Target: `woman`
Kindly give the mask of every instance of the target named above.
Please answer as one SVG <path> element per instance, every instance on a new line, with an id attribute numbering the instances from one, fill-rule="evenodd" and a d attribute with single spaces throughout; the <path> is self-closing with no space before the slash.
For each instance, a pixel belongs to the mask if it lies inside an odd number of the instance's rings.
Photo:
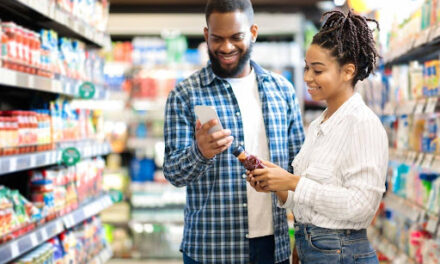
<path id="1" fill-rule="evenodd" d="M 295 231 L 296 247 L 301 263 L 378 263 L 377 257 L 367 238 L 366 229 L 371 222 L 379 205 L 385 186 L 386 171 L 388 160 L 388 145 L 386 133 L 379 119 L 364 103 L 360 95 L 354 92 L 354 87 L 357 81 L 365 79 L 373 71 L 378 55 L 372 33 L 368 26 L 367 21 L 377 22 L 349 12 L 347 15 L 339 11 L 333 11 L 323 14 L 329 17 L 314 38 L 306 53 L 304 79 L 313 100 L 326 100 L 328 108 L 310 125 L 303 147 L 292 163 L 294 175 L 269 162 L 264 162 L 266 168 L 248 172 L 248 180 L 257 191 L 276 191 L 280 207 L 293 209 L 295 220 Z"/>

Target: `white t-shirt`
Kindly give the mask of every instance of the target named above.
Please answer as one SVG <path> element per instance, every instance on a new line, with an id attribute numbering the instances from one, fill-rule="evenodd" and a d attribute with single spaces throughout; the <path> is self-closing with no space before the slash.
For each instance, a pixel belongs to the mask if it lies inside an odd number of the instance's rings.
<path id="1" fill-rule="evenodd" d="M 242 78 L 230 78 L 224 79 L 230 83 L 240 109 L 244 133 L 244 147 L 247 152 L 265 160 L 269 160 L 269 151 L 262 110 L 262 106 L 258 90 L 258 84 L 256 79 L 256 75 L 253 69 L 250 74 Z M 258 192 L 247 182 L 247 188 L 249 231 L 249 238 L 271 235 L 274 233 L 273 228 L 272 203 L 271 194 Z"/>

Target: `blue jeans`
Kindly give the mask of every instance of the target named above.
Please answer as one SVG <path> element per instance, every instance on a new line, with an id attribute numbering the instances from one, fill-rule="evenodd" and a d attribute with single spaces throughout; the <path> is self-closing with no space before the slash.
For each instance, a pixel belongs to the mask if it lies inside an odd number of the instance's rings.
<path id="1" fill-rule="evenodd" d="M 378 259 L 375 251 L 369 243 L 365 229 L 359 230 L 341 230 L 321 228 L 310 224 L 305 224 L 295 223 L 295 237 L 297 252 L 302 264 L 307 264 L 311 263 L 316 264 L 342 263 L 347 264 L 379 264 Z"/>
<path id="2" fill-rule="evenodd" d="M 249 239 L 249 264 L 270 264 L 275 263 L 274 258 L 275 246 L 274 237 L 272 234 L 271 236 L 267 236 Z M 183 258 L 184 264 L 202 264 L 197 262 L 189 257 L 183 252 Z M 289 264 L 289 260 L 287 259 L 279 264 Z"/>

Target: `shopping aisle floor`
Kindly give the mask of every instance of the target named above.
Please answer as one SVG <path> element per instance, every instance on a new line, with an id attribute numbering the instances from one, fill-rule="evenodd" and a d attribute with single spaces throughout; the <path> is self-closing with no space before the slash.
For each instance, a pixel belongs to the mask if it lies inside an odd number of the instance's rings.
<path id="1" fill-rule="evenodd" d="M 178 260 L 140 260 L 122 259 L 112 259 L 106 263 L 111 264 L 182 264 L 183 262 L 184 261 Z"/>

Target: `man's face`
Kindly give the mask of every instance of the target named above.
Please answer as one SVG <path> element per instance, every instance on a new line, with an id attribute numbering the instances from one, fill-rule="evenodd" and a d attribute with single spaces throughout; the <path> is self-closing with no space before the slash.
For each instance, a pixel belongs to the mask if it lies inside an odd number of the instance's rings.
<path id="1" fill-rule="evenodd" d="M 210 15 L 207 27 L 204 31 L 205 39 L 208 45 L 208 51 L 214 73 L 218 76 L 224 78 L 234 78 L 246 76 L 250 71 L 249 61 L 252 48 L 252 44 L 255 40 L 257 36 L 257 25 L 250 25 L 247 16 L 239 11 L 234 12 L 222 13 L 215 12 Z"/>

